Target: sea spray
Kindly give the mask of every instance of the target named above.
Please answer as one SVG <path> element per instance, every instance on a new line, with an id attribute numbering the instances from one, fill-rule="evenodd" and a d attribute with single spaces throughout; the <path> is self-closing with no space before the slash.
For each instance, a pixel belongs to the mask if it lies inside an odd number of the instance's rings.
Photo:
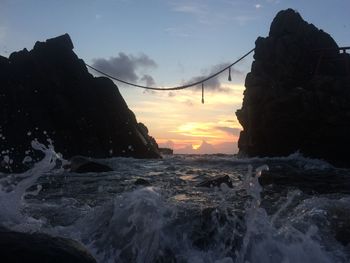
<path id="1" fill-rule="evenodd" d="M 268 170 L 268 166 L 263 166 L 256 169 L 255 177 L 252 173 L 252 168 L 250 165 L 248 172 L 243 184 L 246 188 L 247 192 L 252 198 L 245 212 L 246 233 L 243 239 L 242 249 L 238 252 L 237 262 L 242 263 L 263 263 L 268 262 L 273 263 L 286 262 L 284 263 L 295 262 L 319 263 L 321 262 L 328 263 L 334 262 L 335 258 L 330 255 L 322 246 L 318 234 L 318 228 L 314 225 L 310 225 L 305 233 L 297 229 L 287 221 L 278 227 L 275 223 L 279 216 L 292 202 L 295 197 L 299 194 L 298 190 L 288 194 L 287 200 L 281 206 L 274 215 L 269 216 L 266 211 L 260 207 L 262 187 L 259 183 L 258 178 L 263 170 Z"/>
<path id="2" fill-rule="evenodd" d="M 262 222 L 261 220 L 267 217 L 265 210 L 260 209 L 261 196 L 260 195 L 262 188 L 259 183 L 258 178 L 263 170 L 267 170 L 269 169 L 267 165 L 257 168 L 254 176 L 251 164 L 248 167 L 248 172 L 243 182 L 242 186 L 252 198 L 246 209 L 245 224 L 246 222 L 246 232 L 243 238 L 242 242 L 242 246 L 241 250 L 237 254 L 238 258 L 237 262 L 245 262 L 245 258 L 247 257 L 248 246 L 249 246 L 253 236 L 259 234 L 259 226 Z"/>
<path id="3" fill-rule="evenodd" d="M 149 187 L 141 188 L 115 196 L 114 200 L 104 204 L 102 207 L 96 207 L 92 209 L 89 214 L 77 221 L 73 228 L 59 229 L 63 233 L 68 233 L 72 230 L 80 233 L 80 239 L 89 246 L 100 262 L 152 262 L 167 255 L 168 251 L 165 251 L 167 237 L 165 229 L 176 217 L 176 213 L 171 206 L 167 204 L 157 188 Z"/>
<path id="4" fill-rule="evenodd" d="M 14 179 L 6 182 L 2 180 L 2 198 L 13 200 L 13 190 L 27 189 L 19 195 L 27 198 L 18 198 L 20 205 L 7 207 L 20 213 L 13 212 L 13 218 L 18 221 L 6 220 L 6 224 L 23 231 L 40 231 L 55 236 L 67 237 L 82 242 L 94 255 L 99 262 L 166 262 L 223 263 L 308 262 L 348 262 L 349 256 L 344 248 L 331 234 L 340 219 L 346 225 L 346 217 L 340 212 L 349 210 L 348 197 L 342 194 L 331 197 L 326 195 L 312 197 L 298 189 L 292 188 L 274 192 L 275 187 L 266 186 L 262 187 L 259 183 L 259 176 L 268 167 L 260 165 L 267 163 L 272 172 L 278 167 L 294 168 L 309 174 L 311 166 L 313 172 L 334 172 L 331 167 L 319 168 L 314 160 L 303 159 L 298 156 L 287 158 L 273 158 L 237 160 L 231 156 L 173 156 L 162 160 L 138 160 L 130 158 L 114 158 L 102 160 L 114 168 L 114 172 L 79 174 L 49 168 L 41 170 L 41 176 L 22 187 L 21 182 L 27 180 L 29 174 L 13 175 Z M 232 180 L 233 188 L 223 185 L 214 188 L 196 187 L 201 181 L 222 175 L 229 175 Z M 138 177 L 146 180 L 152 185 L 147 187 L 134 185 Z M 1 213 L 1 226 L 5 222 L 3 213 Z M 253 165 L 247 171 L 248 162 Z M 346 243 L 346 237 L 342 237 L 342 242 Z M 46 167 L 51 166 L 51 162 L 47 162 Z"/>
<path id="5" fill-rule="evenodd" d="M 42 190 L 42 186 L 38 184 L 36 190 L 26 193 L 26 190 L 34 184 L 40 176 L 47 172 L 51 171 L 57 164 L 56 161 L 61 158 L 54 150 L 52 144 L 47 147 L 34 140 L 31 144 L 33 149 L 44 153 L 44 158 L 38 162 L 29 170 L 20 174 L 10 174 L 0 179 L 0 224 L 3 226 L 14 229 L 22 228 L 27 226 L 22 226 L 21 223 L 28 223 L 28 219 L 21 213 L 26 204 L 24 200 L 26 194 L 36 195 Z M 32 226 L 30 226 L 32 232 L 33 231 Z"/>

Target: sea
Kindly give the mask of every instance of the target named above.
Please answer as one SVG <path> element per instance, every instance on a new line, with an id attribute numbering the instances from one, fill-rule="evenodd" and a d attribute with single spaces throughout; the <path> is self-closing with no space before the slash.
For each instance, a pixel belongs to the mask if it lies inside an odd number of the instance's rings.
<path id="1" fill-rule="evenodd" d="M 20 174 L 0 174 L 0 226 L 19 232 L 36 232 L 73 239 L 82 243 L 98 262 L 149 262 L 230 263 L 315 263 L 350 262 L 350 169 L 337 168 L 322 160 L 307 158 L 298 153 L 286 157 L 264 158 L 238 158 L 232 155 L 169 155 L 159 159 L 112 158 L 94 160 L 112 167 L 113 171 L 100 173 L 72 173 L 62 167 L 68 162 L 60 154 L 56 153 L 52 145 L 46 146 L 34 141 L 33 148 L 44 153 L 44 158 L 40 160 L 29 170 Z M 228 175 L 232 188 L 226 184 L 201 186 L 203 182 Z"/>

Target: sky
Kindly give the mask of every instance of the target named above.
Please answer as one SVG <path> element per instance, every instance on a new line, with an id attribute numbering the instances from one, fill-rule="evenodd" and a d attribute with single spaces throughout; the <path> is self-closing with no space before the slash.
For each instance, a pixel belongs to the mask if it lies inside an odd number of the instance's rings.
<path id="1" fill-rule="evenodd" d="M 66 33 L 70 35 L 74 44 L 74 52 L 87 63 L 122 79 L 139 84 L 165 88 L 185 84 L 199 79 L 228 65 L 253 48 L 257 36 L 267 36 L 271 22 L 279 10 L 290 8 L 297 10 L 305 20 L 330 34 L 340 46 L 350 46 L 350 0 L 183 0 L 0 0 L 0 55 L 7 57 L 13 52 L 24 48 L 32 49 L 36 41 L 42 41 Z M 176 153 L 225 153 L 232 154 L 237 152 L 237 142 L 241 128 L 234 113 L 242 106 L 245 76 L 249 72 L 253 59 L 251 55 L 232 68 L 232 83 L 227 80 L 227 72 L 204 84 L 205 90 L 205 104 L 201 103 L 201 87 L 169 92 L 161 91 L 157 92 L 147 91 L 116 83 L 128 106 L 136 115 L 139 122 L 143 122 L 161 147 L 172 147 Z"/>

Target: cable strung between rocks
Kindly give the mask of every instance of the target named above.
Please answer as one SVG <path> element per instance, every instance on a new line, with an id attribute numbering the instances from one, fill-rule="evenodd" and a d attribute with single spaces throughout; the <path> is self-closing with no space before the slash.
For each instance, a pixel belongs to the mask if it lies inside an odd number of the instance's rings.
<path id="1" fill-rule="evenodd" d="M 140 85 L 123 80 L 108 74 L 93 67 L 88 64 L 85 63 L 86 66 L 99 73 L 109 78 L 122 83 L 132 86 L 136 87 L 150 90 L 167 91 L 176 90 L 180 90 L 192 87 L 204 83 L 204 82 L 213 78 L 220 74 L 226 70 L 231 68 L 231 67 L 239 62 L 255 50 L 256 49 L 252 49 L 234 62 L 228 66 L 217 72 L 203 79 L 196 82 L 191 83 L 180 86 L 173 87 L 169 88 L 162 88 L 152 87 L 141 85 Z"/>

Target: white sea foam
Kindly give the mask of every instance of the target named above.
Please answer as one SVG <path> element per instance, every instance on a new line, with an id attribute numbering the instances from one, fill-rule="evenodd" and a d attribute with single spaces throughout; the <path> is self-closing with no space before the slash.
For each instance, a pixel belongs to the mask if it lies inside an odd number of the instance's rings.
<path id="1" fill-rule="evenodd" d="M 54 150 L 52 145 L 45 146 L 36 141 L 32 141 L 32 145 L 33 149 L 43 152 L 45 154 L 43 159 L 34 165 L 34 167 L 26 172 L 21 174 L 11 174 L 0 179 L 0 221 L 2 226 L 14 228 L 20 228 L 22 223 L 27 224 L 28 218 L 21 213 L 26 204 L 24 200 L 26 194 L 38 194 L 42 188 L 38 186 L 36 191 L 30 192 L 26 192 L 37 180 L 41 176 L 45 173 L 52 170 L 56 165 L 56 160 L 60 158 L 58 154 Z"/>
<path id="2" fill-rule="evenodd" d="M 277 226 L 275 223 L 281 212 L 289 206 L 299 192 L 294 192 L 288 196 L 286 201 L 274 215 L 268 215 L 264 209 L 260 207 L 261 199 L 260 194 L 262 190 L 257 178 L 262 169 L 266 169 L 268 167 L 262 167 L 257 169 L 255 178 L 251 176 L 251 171 L 247 173 L 246 184 L 246 188 L 248 192 L 253 198 L 246 210 L 245 220 L 247 228 L 243 240 L 243 244 L 241 249 L 238 253 L 238 258 L 236 262 L 247 262 L 262 263 L 269 262 L 273 263 L 284 262 L 310 262 L 308 263 L 334 262 L 335 258 L 324 249 L 319 239 L 317 227 L 310 222 L 305 233 L 294 227 L 290 222 L 285 222 Z"/>

